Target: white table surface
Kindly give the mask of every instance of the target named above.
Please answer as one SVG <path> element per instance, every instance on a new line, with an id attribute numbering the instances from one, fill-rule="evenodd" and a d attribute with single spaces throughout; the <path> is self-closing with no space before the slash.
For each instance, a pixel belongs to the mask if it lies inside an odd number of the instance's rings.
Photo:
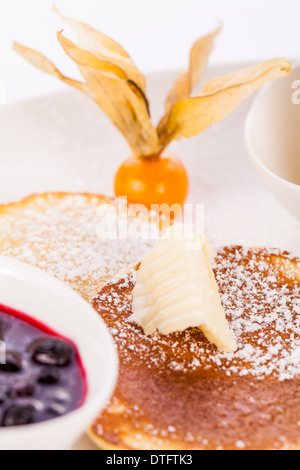
<path id="1" fill-rule="evenodd" d="M 77 91 L 67 89 L 63 91 L 4 106 L 0 110 L 0 202 L 9 202 L 35 192 L 52 191 L 86 191 L 113 195 L 113 178 L 118 165 L 129 155 L 128 147 L 121 136 L 94 103 Z M 200 203 L 205 205 L 205 226 L 208 236 L 215 245 L 232 244 L 258 245 L 286 249 L 300 255 L 300 224 L 287 213 L 265 189 L 251 165 L 245 150 L 243 131 L 245 118 L 253 97 L 238 107 L 233 114 L 198 137 L 173 143 L 170 149 L 181 158 L 190 176 L 190 193 L 187 202 L 194 204 Z M 174 72 L 165 72 L 148 76 L 148 87 L 153 119 L 155 123 L 161 114 L 164 98 L 174 78 Z M 225 67 L 211 67 L 207 76 L 223 74 L 246 64 L 236 64 Z M 87 441 L 83 441 L 77 447 L 87 447 Z"/>

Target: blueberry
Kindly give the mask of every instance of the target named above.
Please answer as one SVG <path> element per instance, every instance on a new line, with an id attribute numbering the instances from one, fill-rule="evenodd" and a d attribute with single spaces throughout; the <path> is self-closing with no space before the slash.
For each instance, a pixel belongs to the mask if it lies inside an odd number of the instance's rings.
<path id="1" fill-rule="evenodd" d="M 73 347 L 66 342 L 60 339 L 48 339 L 41 342 L 33 349 L 32 353 L 32 357 L 34 361 L 40 364 L 47 365 L 57 366 L 61 367 L 66 366 L 71 362 L 74 352 Z"/>
<path id="2" fill-rule="evenodd" d="M 13 426 L 17 426 L 29 424 L 33 422 L 35 413 L 35 408 L 31 405 L 20 406 L 20 405 L 13 404 L 5 410 L 2 420 L 1 425 L 5 427 Z"/>
<path id="3" fill-rule="evenodd" d="M 43 368 L 38 378 L 38 382 L 42 384 L 46 384 L 50 385 L 53 384 L 57 384 L 60 380 L 61 375 L 59 370 L 56 368 L 52 366 L 48 366 Z"/>
<path id="4" fill-rule="evenodd" d="M 30 397 L 34 395 L 35 391 L 35 389 L 34 385 L 30 382 L 17 382 L 9 388 L 7 395 L 11 398 Z"/>
<path id="5" fill-rule="evenodd" d="M 2 389 L 4 390 L 0 389 L 0 405 L 1 405 L 5 402 L 6 398 L 6 393 L 4 389 Z"/>
<path id="6" fill-rule="evenodd" d="M 6 355 L 5 360 L 5 364 L 0 364 L 0 372 L 13 373 L 20 372 L 22 369 L 22 357 L 20 353 L 16 352 L 7 352 Z"/>

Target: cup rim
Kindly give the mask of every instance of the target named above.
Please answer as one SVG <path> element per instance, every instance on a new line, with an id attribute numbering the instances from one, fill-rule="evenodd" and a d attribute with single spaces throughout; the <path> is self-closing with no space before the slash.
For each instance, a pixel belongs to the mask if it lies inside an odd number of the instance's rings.
<path id="1" fill-rule="evenodd" d="M 251 133 L 251 127 L 256 106 L 258 105 L 260 101 L 263 97 L 268 91 L 277 81 L 268 84 L 264 89 L 259 91 L 256 98 L 252 104 L 248 113 L 246 119 L 244 127 L 244 134 L 246 146 L 249 155 L 253 162 L 257 165 L 270 177 L 274 179 L 279 183 L 294 191 L 300 192 L 300 185 L 293 183 L 288 180 L 277 174 L 265 165 L 262 161 L 258 154 L 254 149 L 253 144 Z M 300 69 L 300 61 L 293 67 L 292 71 L 295 71 L 296 69 Z"/>

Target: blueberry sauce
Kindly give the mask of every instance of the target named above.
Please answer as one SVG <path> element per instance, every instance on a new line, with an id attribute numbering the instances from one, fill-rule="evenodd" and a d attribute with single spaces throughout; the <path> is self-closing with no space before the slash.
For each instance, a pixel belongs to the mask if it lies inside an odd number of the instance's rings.
<path id="1" fill-rule="evenodd" d="M 61 336 L 46 326 L 22 313 L 0 305 L 0 340 L 4 341 L 6 350 L 5 359 L 5 364 L 0 364 L 0 427 L 7 427 L 42 422 L 68 413 L 80 407 L 85 399 L 87 389 L 84 369 L 76 347 L 73 342 Z"/>

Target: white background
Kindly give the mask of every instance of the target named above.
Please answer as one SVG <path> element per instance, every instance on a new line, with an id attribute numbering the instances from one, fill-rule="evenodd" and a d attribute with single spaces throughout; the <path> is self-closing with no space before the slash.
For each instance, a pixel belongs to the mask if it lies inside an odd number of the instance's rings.
<path id="1" fill-rule="evenodd" d="M 124 46 L 132 56 L 138 66 L 146 73 L 168 68 L 176 69 L 186 67 L 189 47 L 195 39 L 215 26 L 218 20 L 222 20 L 224 26 L 211 58 L 211 63 L 236 62 L 258 60 L 280 56 L 284 56 L 291 60 L 300 58 L 300 0 L 55 0 L 0 0 L 0 81 L 4 82 L 6 90 L 5 99 L 10 102 L 64 87 L 55 78 L 44 75 L 25 62 L 11 50 L 12 41 L 16 40 L 43 52 L 50 58 L 66 73 L 76 75 L 77 71 L 61 51 L 57 43 L 55 33 L 64 27 L 63 23 L 52 11 L 53 2 L 65 14 L 89 23 L 98 29 L 114 38 Z M 3 91 L 0 86 L 0 101 L 4 100 Z"/>

